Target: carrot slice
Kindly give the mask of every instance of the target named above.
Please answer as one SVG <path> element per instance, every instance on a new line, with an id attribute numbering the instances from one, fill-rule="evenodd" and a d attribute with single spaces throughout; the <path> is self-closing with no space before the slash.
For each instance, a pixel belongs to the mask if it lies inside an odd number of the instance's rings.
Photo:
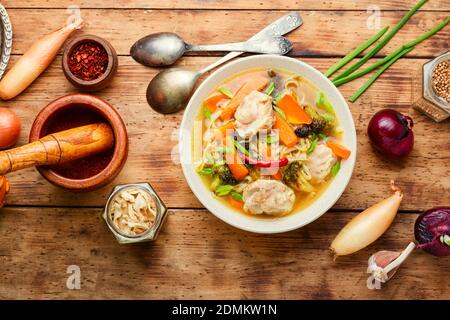
<path id="1" fill-rule="evenodd" d="M 289 147 L 291 147 L 297 144 L 298 140 L 298 138 L 295 133 L 293 129 L 288 122 L 281 117 L 278 113 L 275 113 L 276 120 L 273 129 L 277 129 L 278 131 L 280 142 L 285 145 Z"/>
<path id="2" fill-rule="evenodd" d="M 224 99 L 228 98 L 222 93 L 220 92 L 216 92 L 212 94 L 207 98 L 203 101 L 203 105 L 208 108 L 208 109 L 211 113 L 215 112 L 217 108 L 217 104 L 223 99 Z"/>
<path id="3" fill-rule="evenodd" d="M 343 159 L 348 159 L 351 153 L 352 152 L 345 147 L 340 144 L 332 142 L 333 141 L 328 141 L 327 144 L 328 147 L 332 150 L 335 155 Z"/>
<path id="4" fill-rule="evenodd" d="M 230 101 L 225 107 L 220 117 L 223 121 L 231 119 L 233 117 L 236 110 L 242 102 L 247 95 L 256 90 L 260 90 L 264 89 L 267 85 L 269 79 L 259 76 L 249 80 L 249 81 L 243 84 L 234 96 Z"/>
<path id="5" fill-rule="evenodd" d="M 237 153 L 233 148 L 233 152 L 226 152 L 225 157 L 226 162 L 230 170 L 234 177 L 237 181 L 241 181 L 249 174 L 248 170 Z"/>
<path id="6" fill-rule="evenodd" d="M 226 141 L 227 133 L 230 134 L 231 130 L 235 129 L 234 128 L 234 121 L 232 121 L 222 126 L 218 129 L 220 131 L 222 135 L 223 141 Z"/>
<path id="7" fill-rule="evenodd" d="M 274 179 L 277 180 L 282 181 L 283 179 L 282 173 L 280 169 L 278 169 L 276 173 L 270 176 Z"/>
<path id="8" fill-rule="evenodd" d="M 304 110 L 295 100 L 291 95 L 285 94 L 282 99 L 279 100 L 276 104 L 285 114 L 288 121 L 293 124 L 312 124 L 312 119 Z"/>
<path id="9" fill-rule="evenodd" d="M 228 150 L 225 154 L 225 160 L 232 174 L 237 181 L 242 181 L 249 173 L 247 168 L 244 164 L 242 160 L 239 156 L 234 145 L 232 136 L 227 136 L 225 141 L 225 145 Z"/>
<path id="10" fill-rule="evenodd" d="M 241 201 L 235 199 L 231 196 L 229 196 L 229 202 L 231 206 L 239 210 L 243 210 L 244 203 Z"/>

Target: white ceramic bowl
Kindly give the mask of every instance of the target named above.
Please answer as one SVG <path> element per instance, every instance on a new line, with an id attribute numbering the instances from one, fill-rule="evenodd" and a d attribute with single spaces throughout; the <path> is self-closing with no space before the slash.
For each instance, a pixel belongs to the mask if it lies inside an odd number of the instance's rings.
<path id="1" fill-rule="evenodd" d="M 336 203 L 344 191 L 351 177 L 354 168 L 356 157 L 356 131 L 351 113 L 345 100 L 337 88 L 320 72 L 311 66 L 301 61 L 286 57 L 271 55 L 257 55 L 236 60 L 222 67 L 209 76 L 198 88 L 192 97 L 185 111 L 180 128 L 180 160 L 185 177 L 194 194 L 206 208 L 220 219 L 233 226 L 243 230 L 259 233 L 278 233 L 293 230 L 306 225 L 317 219 Z M 294 212 L 284 217 L 269 219 L 263 219 L 239 213 L 217 199 L 215 195 L 210 191 L 196 172 L 192 162 L 192 143 L 191 139 L 194 120 L 203 101 L 214 88 L 224 81 L 236 74 L 254 68 L 267 68 L 282 69 L 293 72 L 306 78 L 320 89 L 331 102 L 342 127 L 344 131 L 342 143 L 352 151 L 350 158 L 342 162 L 341 169 L 325 191 L 307 208 Z"/>

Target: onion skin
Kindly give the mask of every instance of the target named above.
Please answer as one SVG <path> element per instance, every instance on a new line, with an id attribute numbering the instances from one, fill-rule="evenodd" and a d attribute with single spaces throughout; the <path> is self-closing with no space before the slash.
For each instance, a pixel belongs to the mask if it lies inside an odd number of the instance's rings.
<path id="1" fill-rule="evenodd" d="M 415 237 L 419 244 L 416 249 L 421 249 L 435 256 L 446 256 L 450 255 L 450 246 L 440 241 L 440 237 L 445 235 L 450 236 L 450 207 L 438 207 L 426 211 L 418 217 L 415 223 L 414 230 Z"/>
<path id="2" fill-rule="evenodd" d="M 12 99 L 24 91 L 50 64 L 54 59 L 67 38 L 68 38 L 73 31 L 81 28 L 82 22 L 81 18 L 74 21 L 70 22 L 62 28 L 45 36 L 34 43 L 16 63 L 9 71 L 0 82 L 0 98 L 4 100 Z"/>
<path id="3" fill-rule="evenodd" d="M 403 197 L 401 190 L 393 186 L 393 182 L 391 182 L 394 194 L 390 197 L 370 207 L 352 219 L 340 232 L 329 247 L 336 256 L 342 256 L 354 253 L 364 248 L 372 243 L 376 240 L 387 230 L 394 220 Z"/>
<path id="4" fill-rule="evenodd" d="M 14 111 L 10 109 L 4 108 L 0 108 L 0 150 L 3 150 L 12 147 L 17 141 L 20 135 L 21 128 L 21 124 L 20 120 Z"/>
<path id="5" fill-rule="evenodd" d="M 368 129 L 368 135 L 373 147 L 379 151 L 383 155 L 389 158 L 397 160 L 404 158 L 412 151 L 414 144 L 414 135 L 412 130 L 413 122 L 411 118 L 402 114 L 396 110 L 390 109 L 385 109 L 376 113 L 369 122 Z"/>

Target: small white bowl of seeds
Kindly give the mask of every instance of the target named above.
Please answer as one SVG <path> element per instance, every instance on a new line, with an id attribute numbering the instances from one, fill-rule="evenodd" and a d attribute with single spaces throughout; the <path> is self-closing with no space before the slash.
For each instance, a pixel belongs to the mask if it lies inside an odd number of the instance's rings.
<path id="1" fill-rule="evenodd" d="M 134 243 L 155 240 L 167 215 L 167 209 L 166 207 L 150 184 L 146 183 L 139 183 L 135 184 L 117 185 L 113 190 L 107 202 L 102 216 L 111 231 L 119 242 L 123 244 L 128 243 Z"/>

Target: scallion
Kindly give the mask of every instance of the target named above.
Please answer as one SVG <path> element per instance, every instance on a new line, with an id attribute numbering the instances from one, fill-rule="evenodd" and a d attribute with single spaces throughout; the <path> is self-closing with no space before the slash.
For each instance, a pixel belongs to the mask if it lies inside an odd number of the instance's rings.
<path id="1" fill-rule="evenodd" d="M 198 171 L 197 172 L 202 175 L 211 175 L 213 174 L 213 170 L 210 168 L 204 168 Z"/>
<path id="2" fill-rule="evenodd" d="M 341 68 L 348 63 L 365 50 L 369 47 L 385 34 L 385 33 L 389 28 L 389 26 L 386 26 L 375 35 L 362 44 L 351 52 L 349 53 L 326 71 L 324 74 L 326 77 L 330 77 L 332 75 Z"/>
<path id="3" fill-rule="evenodd" d="M 333 166 L 331 169 L 331 174 L 334 178 L 336 176 L 339 171 L 341 166 L 341 162 L 339 161 L 337 161 Z"/>
<path id="4" fill-rule="evenodd" d="M 247 156 L 250 156 L 249 151 L 237 141 L 238 140 L 233 139 L 235 147 L 239 150 L 237 151 L 239 151 Z"/>
<path id="5" fill-rule="evenodd" d="M 309 147 L 306 152 L 308 155 L 312 153 L 314 151 L 319 139 L 320 138 L 315 137 L 313 141 L 311 143 Z"/>
<path id="6" fill-rule="evenodd" d="M 349 102 L 354 102 L 372 85 L 382 73 L 398 60 L 398 59 L 409 52 L 415 48 L 413 47 L 404 50 L 398 54 L 380 69 L 354 94 L 349 98 Z"/>
<path id="7" fill-rule="evenodd" d="M 216 167 L 218 167 L 226 164 L 226 161 L 225 160 L 221 160 L 221 161 L 214 162 L 213 166 Z"/>
<path id="8" fill-rule="evenodd" d="M 285 92 L 281 91 L 277 93 L 274 98 L 274 102 L 276 103 L 282 99 L 284 95 L 284 93 Z"/>
<path id="9" fill-rule="evenodd" d="M 275 111 L 276 112 L 285 120 L 286 120 L 286 116 L 284 112 L 284 111 L 277 107 L 278 106 L 273 105 L 273 108 Z"/>
<path id="10" fill-rule="evenodd" d="M 396 34 L 417 10 L 425 4 L 428 0 L 420 0 L 401 20 L 386 36 L 381 39 L 379 43 L 362 58 L 347 69 L 336 77 L 334 80 L 337 80 L 345 77 L 349 75 L 358 69 L 383 48 Z"/>
<path id="11" fill-rule="evenodd" d="M 335 121 L 335 117 L 334 108 L 326 97 L 323 92 L 320 92 L 319 96 L 316 102 L 316 106 L 325 111 L 320 114 L 324 120 L 330 123 L 332 123 Z"/>
<path id="12" fill-rule="evenodd" d="M 234 186 L 230 185 L 219 185 L 215 190 L 216 195 L 219 196 L 225 196 L 229 194 L 232 190 Z"/>
<path id="13" fill-rule="evenodd" d="M 236 192 L 231 192 L 231 197 L 236 200 L 241 201 L 243 201 L 243 196 L 240 194 Z"/>
<path id="14" fill-rule="evenodd" d="M 345 77 L 338 79 L 333 80 L 333 84 L 339 86 L 346 83 L 363 76 L 370 72 L 387 63 L 404 50 L 413 47 L 417 44 L 427 39 L 433 35 L 438 32 L 447 25 L 450 21 L 450 16 L 447 19 L 431 30 L 423 34 L 419 37 L 412 41 L 398 48 L 394 51 L 385 57 L 386 58 L 381 59 L 365 69 L 359 72 L 353 73 Z"/>
<path id="15" fill-rule="evenodd" d="M 269 85 L 265 91 L 265 95 L 266 94 L 270 96 L 274 90 L 275 89 L 275 85 L 273 81 L 271 81 Z"/>
<path id="16" fill-rule="evenodd" d="M 210 110 L 206 107 L 204 107 L 204 114 L 205 118 L 208 118 L 206 119 L 211 120 L 211 114 Z"/>
<path id="17" fill-rule="evenodd" d="M 320 139 L 325 140 L 329 139 L 328 138 L 325 134 L 321 133 L 318 134 L 318 135 Z"/>
<path id="18" fill-rule="evenodd" d="M 218 91 L 226 96 L 231 99 L 234 97 L 234 94 L 228 89 L 224 87 L 221 87 L 216 90 Z"/>

